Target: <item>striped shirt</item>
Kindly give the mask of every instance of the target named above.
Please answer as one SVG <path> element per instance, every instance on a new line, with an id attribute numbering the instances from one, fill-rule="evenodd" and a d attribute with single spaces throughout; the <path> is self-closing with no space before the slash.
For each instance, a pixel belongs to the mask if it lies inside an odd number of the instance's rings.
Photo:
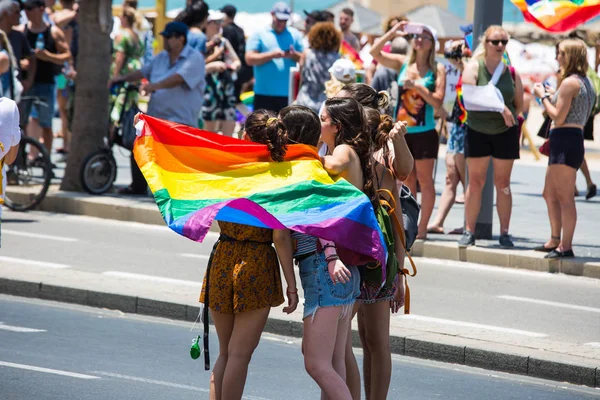
<path id="1" fill-rule="evenodd" d="M 294 257 L 296 257 L 313 252 L 317 251 L 317 239 L 316 237 L 301 233 L 292 231 L 291 233 L 292 239 L 294 243 Z"/>

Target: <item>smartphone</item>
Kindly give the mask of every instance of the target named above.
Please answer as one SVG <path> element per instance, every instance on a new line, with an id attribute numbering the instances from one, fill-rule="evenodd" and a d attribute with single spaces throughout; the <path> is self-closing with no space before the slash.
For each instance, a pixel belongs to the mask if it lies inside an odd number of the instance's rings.
<path id="1" fill-rule="evenodd" d="M 422 24 L 412 23 L 410 23 L 405 26 L 404 31 L 408 34 L 420 34 L 423 32 L 423 28 L 424 29 Z"/>

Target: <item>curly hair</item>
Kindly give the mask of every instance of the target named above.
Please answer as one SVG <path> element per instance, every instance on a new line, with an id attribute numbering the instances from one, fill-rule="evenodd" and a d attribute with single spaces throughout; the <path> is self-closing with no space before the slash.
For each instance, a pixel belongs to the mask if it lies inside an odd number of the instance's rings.
<path id="1" fill-rule="evenodd" d="M 373 179 L 372 142 L 369 127 L 365 118 L 364 110 L 361 104 L 353 98 L 330 98 L 325 101 L 325 107 L 331 119 L 332 123 L 339 127 L 339 132 L 336 137 L 335 142 L 335 146 L 345 144 L 351 147 L 355 151 L 359 158 L 363 175 L 363 191 L 369 198 L 375 210 L 379 205 L 376 195 Z"/>
<path id="2" fill-rule="evenodd" d="M 383 26 L 385 32 L 389 31 L 394 26 L 393 22 L 396 21 L 396 23 L 404 21 L 408 21 L 408 18 L 404 15 L 400 15 L 402 16 L 392 16 L 388 18 L 385 22 Z"/>
<path id="3" fill-rule="evenodd" d="M 279 162 L 283 161 L 287 150 L 287 143 L 288 141 L 287 132 L 281 120 L 277 118 L 273 112 L 262 109 L 253 112 L 248 116 L 244 126 L 244 131 L 253 142 L 267 145 L 269 151 L 273 160 Z"/>
<path id="4" fill-rule="evenodd" d="M 341 34 L 332 22 L 317 22 L 310 30 L 308 34 L 308 40 L 311 48 L 316 51 L 331 52 L 336 52 L 339 50 L 341 42 Z"/>
<path id="5" fill-rule="evenodd" d="M 376 109 L 388 109 L 390 102 L 390 96 L 388 92 L 384 91 L 377 92 L 375 89 L 368 85 L 363 83 L 351 83 L 344 86 L 341 90 L 349 94 L 353 98 L 357 100 L 363 107 L 368 107 Z"/>

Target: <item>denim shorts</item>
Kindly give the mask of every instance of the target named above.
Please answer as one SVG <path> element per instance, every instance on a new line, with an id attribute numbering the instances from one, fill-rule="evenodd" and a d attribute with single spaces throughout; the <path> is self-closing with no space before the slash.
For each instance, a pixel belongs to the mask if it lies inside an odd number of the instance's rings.
<path id="1" fill-rule="evenodd" d="M 305 297 L 303 319 L 315 315 L 318 309 L 322 307 L 341 306 L 347 307 L 347 311 L 341 314 L 351 315 L 351 309 L 356 299 L 360 293 L 360 274 L 357 266 L 348 267 L 352 276 L 348 283 L 334 283 L 329 276 L 328 268 L 324 253 L 318 253 L 300 261 L 299 266 L 299 272 Z"/>
<path id="2" fill-rule="evenodd" d="M 23 94 L 21 102 L 21 125 L 27 124 L 27 123 L 30 116 L 39 120 L 39 123 L 42 128 L 51 128 L 54 113 L 55 99 L 55 83 L 34 83 L 31 89 L 27 92 Z"/>
<path id="3" fill-rule="evenodd" d="M 454 154 L 464 154 L 464 148 L 466 127 L 465 125 L 454 123 L 448 137 L 447 146 L 447 152 Z"/>

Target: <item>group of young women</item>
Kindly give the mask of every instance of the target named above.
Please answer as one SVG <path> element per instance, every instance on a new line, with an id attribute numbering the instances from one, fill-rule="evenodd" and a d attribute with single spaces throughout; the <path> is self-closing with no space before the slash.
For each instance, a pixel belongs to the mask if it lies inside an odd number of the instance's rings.
<path id="1" fill-rule="evenodd" d="M 391 379 L 391 357 L 389 340 L 390 314 L 399 310 L 404 302 L 404 282 L 401 272 L 383 286 L 371 284 L 363 266 L 344 264 L 337 253 L 336 244 L 319 238 L 284 230 L 271 230 L 219 221 L 221 235 L 205 277 L 200 301 L 207 304 L 219 338 L 219 353 L 211 378 L 211 399 L 241 399 L 250 359 L 259 341 L 271 308 L 282 304 L 284 300 L 278 261 L 283 271 L 288 302 L 283 312 L 292 313 L 298 305 L 298 287 L 293 268 L 297 263 L 305 301 L 303 314 L 304 330 L 302 346 L 306 370 L 321 388 L 325 399 L 360 399 L 361 385 L 358 367 L 352 351 L 350 325 L 353 318 L 358 312 L 361 338 L 365 352 L 364 377 L 367 398 L 385 400 Z M 248 116 L 243 131 L 243 139 L 268 145 L 273 161 L 282 161 L 288 145 L 299 143 L 314 146 L 322 144 L 327 150 L 321 159 L 325 169 L 331 176 L 341 176 L 371 198 L 374 209 L 380 207 L 377 190 L 386 188 L 400 207 L 396 177 L 409 175 L 412 165 L 401 161 L 398 155 L 408 151 L 404 140 L 405 126 L 403 122 L 393 123 L 392 118 L 381 114 L 376 108 L 388 102 L 388 96 L 362 84 L 349 84 L 335 97 L 326 100 L 319 116 L 307 107 L 295 105 L 285 108 L 277 115 L 265 110 L 256 110 Z M 401 232 L 394 231 L 399 264 L 403 265 L 403 249 L 400 239 Z"/>

